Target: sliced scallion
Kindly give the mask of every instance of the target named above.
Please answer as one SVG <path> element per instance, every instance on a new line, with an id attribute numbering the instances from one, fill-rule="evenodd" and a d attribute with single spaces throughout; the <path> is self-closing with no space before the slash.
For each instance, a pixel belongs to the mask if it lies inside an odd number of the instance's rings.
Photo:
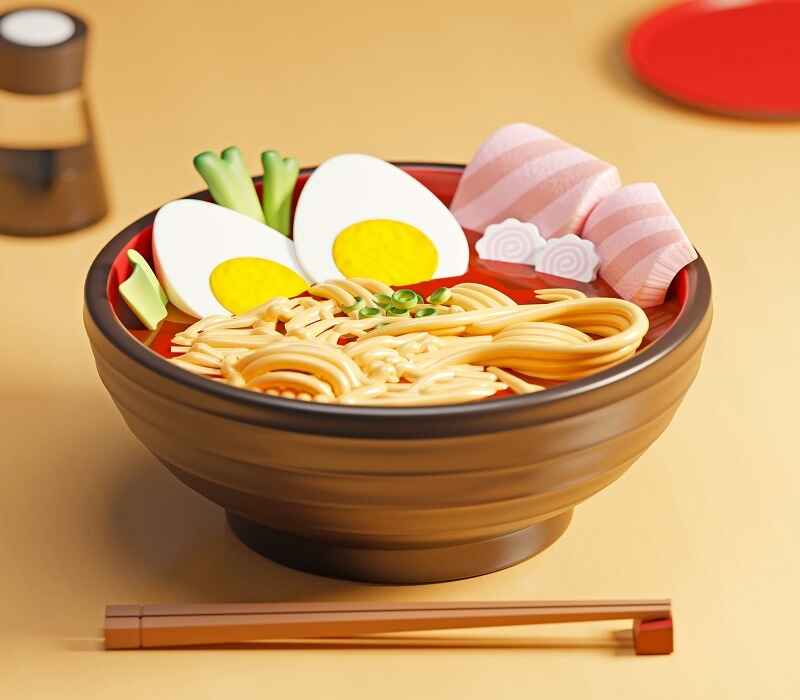
<path id="1" fill-rule="evenodd" d="M 376 304 L 382 308 L 387 308 L 392 306 L 392 298 L 390 295 L 379 293 L 374 295 L 374 300 Z"/>
<path id="2" fill-rule="evenodd" d="M 351 313 L 363 309 L 365 305 L 364 300 L 360 296 L 356 296 L 353 304 L 341 307 L 345 313 Z"/>
<path id="3" fill-rule="evenodd" d="M 405 308 L 390 307 L 387 311 L 387 315 L 392 316 L 409 316 L 409 309 Z"/>
<path id="4" fill-rule="evenodd" d="M 392 304 L 394 308 L 406 310 L 417 304 L 417 294 L 415 291 L 407 289 L 402 289 L 395 292 L 392 297 Z"/>
<path id="5" fill-rule="evenodd" d="M 452 294 L 451 290 L 446 287 L 440 287 L 430 294 L 427 299 L 429 303 L 434 304 L 442 304 L 447 302 L 451 298 Z"/>
<path id="6" fill-rule="evenodd" d="M 359 310 L 358 314 L 361 319 L 373 318 L 381 315 L 381 310 L 376 307 L 364 307 Z"/>
<path id="7" fill-rule="evenodd" d="M 415 316 L 416 318 L 427 317 L 432 316 L 437 314 L 437 309 L 430 307 L 426 307 L 416 311 Z"/>

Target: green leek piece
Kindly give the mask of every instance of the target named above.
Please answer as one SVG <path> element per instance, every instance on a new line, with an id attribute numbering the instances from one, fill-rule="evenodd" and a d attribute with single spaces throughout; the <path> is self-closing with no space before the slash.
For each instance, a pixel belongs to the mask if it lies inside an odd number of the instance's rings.
<path id="1" fill-rule="evenodd" d="M 390 295 L 379 293 L 374 295 L 374 300 L 377 305 L 382 308 L 387 308 L 392 306 L 392 298 Z"/>
<path id="2" fill-rule="evenodd" d="M 194 166 L 206 182 L 210 192 L 217 204 L 241 213 L 261 223 L 265 223 L 264 217 L 253 182 L 245 164 L 240 149 L 232 146 L 222 151 L 221 156 L 208 150 L 194 157 Z"/>
<path id="3" fill-rule="evenodd" d="M 262 198 L 263 213 L 266 224 L 288 237 L 291 233 L 291 212 L 292 198 L 299 172 L 299 164 L 296 159 L 289 157 L 282 157 L 278 151 L 270 150 L 261 154 L 264 175 L 263 179 Z"/>
<path id="4" fill-rule="evenodd" d="M 166 306 L 168 299 L 155 274 L 143 256 L 135 250 L 131 249 L 128 253 L 128 258 L 133 266 L 133 272 L 126 281 L 119 285 L 120 294 L 128 306 L 145 326 L 150 330 L 156 330 L 159 324 L 168 315 Z"/>

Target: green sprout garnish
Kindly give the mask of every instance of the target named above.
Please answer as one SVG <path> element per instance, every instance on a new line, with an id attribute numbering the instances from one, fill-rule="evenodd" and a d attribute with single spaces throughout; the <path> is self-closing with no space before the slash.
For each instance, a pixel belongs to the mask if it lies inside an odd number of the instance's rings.
<path id="1" fill-rule="evenodd" d="M 358 313 L 360 319 L 364 319 L 373 318 L 377 316 L 381 315 L 381 309 L 374 307 L 366 307 L 360 309 Z"/>
<path id="2" fill-rule="evenodd" d="M 206 182 L 210 192 L 216 203 L 250 217 L 261 223 L 266 223 L 254 185 L 241 153 L 237 147 L 229 147 L 222 151 L 221 155 L 208 151 L 198 154 L 193 161 L 196 169 Z"/>
<path id="3" fill-rule="evenodd" d="M 386 294 L 379 293 L 374 295 L 374 300 L 376 304 L 382 308 L 387 308 L 391 306 L 393 302 L 391 296 Z"/>
<path id="4" fill-rule="evenodd" d="M 387 311 L 387 315 L 392 316 L 409 316 L 409 309 L 405 308 L 390 307 Z"/>
<path id="5" fill-rule="evenodd" d="M 435 315 L 438 313 L 436 309 L 431 307 L 428 307 L 417 310 L 415 314 L 415 318 L 427 317 Z"/>
<path id="6" fill-rule="evenodd" d="M 288 237 L 291 232 L 291 211 L 292 197 L 299 172 L 299 163 L 295 158 L 283 157 L 275 150 L 262 152 L 261 157 L 264 173 L 262 194 L 263 216 L 266 224 Z"/>
<path id="7" fill-rule="evenodd" d="M 429 303 L 434 304 L 442 304 L 447 302 L 451 298 L 452 294 L 451 290 L 446 287 L 440 287 L 430 294 L 427 299 Z"/>
<path id="8" fill-rule="evenodd" d="M 414 290 L 402 289 L 395 292 L 392 296 L 392 303 L 394 308 L 405 310 L 409 309 L 418 303 L 417 300 L 417 294 Z"/>
<path id="9" fill-rule="evenodd" d="M 341 307 L 345 313 L 350 313 L 361 310 L 365 306 L 365 302 L 360 296 L 356 296 L 353 304 Z"/>

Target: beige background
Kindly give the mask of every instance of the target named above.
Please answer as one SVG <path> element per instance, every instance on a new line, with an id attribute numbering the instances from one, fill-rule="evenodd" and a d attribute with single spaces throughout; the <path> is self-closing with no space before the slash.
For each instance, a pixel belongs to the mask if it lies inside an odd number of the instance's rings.
<path id="1" fill-rule="evenodd" d="M 796 592 L 800 583 L 798 556 L 797 382 L 800 125 L 758 124 L 706 116 L 655 99 L 627 77 L 618 58 L 621 33 L 652 3 L 620 0 L 498 3 L 410 0 L 397 10 L 376 2 L 245 2 L 85 0 L 61 3 L 93 21 L 90 87 L 113 208 L 108 220 L 85 232 L 40 241 L 0 237 L 2 333 L 0 532 L 0 697 L 285 697 L 368 698 L 679 697 L 774 698 L 794 696 L 798 686 Z M 626 181 L 656 180 L 713 271 L 717 316 L 701 374 L 669 430 L 623 479 L 579 508 L 567 535 L 544 555 L 510 570 L 464 582 L 406 589 L 352 584 L 296 573 L 262 559 L 239 544 L 224 525 L 222 512 L 174 480 L 128 433 L 96 375 L 80 320 L 83 276 L 95 253 L 125 223 L 165 201 L 201 187 L 190 160 L 197 151 L 238 143 L 255 171 L 260 149 L 275 146 L 311 164 L 341 150 L 367 151 L 386 158 L 465 161 L 490 130 L 513 119 L 534 122 L 618 165 Z M 529 641 L 523 648 L 258 650 L 104 653 L 97 638 L 105 603 L 187 601 L 509 599 L 671 595 L 677 612 L 677 653 L 669 658 L 635 658 L 611 635 L 618 625 L 485 632 L 482 638 Z"/>

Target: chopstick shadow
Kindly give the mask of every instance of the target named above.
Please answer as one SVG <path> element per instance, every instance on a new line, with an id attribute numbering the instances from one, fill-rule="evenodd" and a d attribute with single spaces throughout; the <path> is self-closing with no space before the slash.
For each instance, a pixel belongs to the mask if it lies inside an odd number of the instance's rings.
<path id="1" fill-rule="evenodd" d="M 258 642 L 208 646 L 191 648 L 220 649 L 251 649 L 280 650 L 301 649 L 306 651 L 342 649 L 359 650 L 384 649 L 393 650 L 556 650 L 607 650 L 619 655 L 634 655 L 632 636 L 630 632 L 621 631 L 612 633 L 606 637 L 594 636 L 551 637 L 539 636 L 506 638 L 502 637 L 412 636 L 395 637 L 387 636 L 315 639 L 305 640 L 267 640 Z"/>
<path id="2" fill-rule="evenodd" d="M 314 639 L 267 640 L 254 642 L 140 650 L 150 652 L 170 650 L 174 651 L 277 650 L 295 650 L 310 651 L 341 650 L 361 651 L 380 650 L 404 651 L 423 650 L 427 651 L 472 650 L 575 651 L 611 653 L 616 656 L 630 656 L 635 654 L 631 630 L 621 630 L 593 636 L 544 636 L 516 637 L 408 635 L 397 636 L 387 635 Z M 102 639 L 68 639 L 63 641 L 67 649 L 74 651 L 95 651 L 103 649 Z"/>

